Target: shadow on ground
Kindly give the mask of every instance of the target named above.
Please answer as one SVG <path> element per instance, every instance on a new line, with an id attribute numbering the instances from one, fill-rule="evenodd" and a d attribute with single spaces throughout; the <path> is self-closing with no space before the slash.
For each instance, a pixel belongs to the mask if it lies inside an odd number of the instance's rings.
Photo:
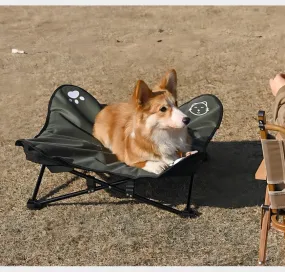
<path id="1" fill-rule="evenodd" d="M 203 164 L 197 172 L 194 183 L 192 194 L 192 202 L 197 206 L 205 206 L 227 208 L 237 208 L 255 206 L 263 203 L 266 183 L 262 181 L 255 180 L 254 175 L 262 159 L 262 150 L 259 141 L 244 141 L 242 142 L 213 142 L 208 146 L 209 160 Z M 189 183 L 189 179 L 181 176 L 176 178 L 170 178 L 155 180 L 146 180 L 138 181 L 137 192 L 148 197 L 176 205 L 186 203 L 186 199 Z"/>
<path id="2" fill-rule="evenodd" d="M 208 147 L 209 160 L 203 164 L 197 172 L 194 183 L 192 194 L 192 203 L 196 206 L 204 206 L 228 208 L 237 208 L 254 206 L 262 204 L 264 197 L 266 183 L 262 181 L 255 180 L 254 175 L 262 159 L 262 151 L 259 141 L 245 141 L 239 142 L 235 141 L 233 142 L 211 142 Z M 185 204 L 190 179 L 183 177 L 176 178 L 144 179 L 136 180 L 136 193 L 157 200 L 174 205 Z M 82 205 L 95 205 L 95 202 L 88 202 L 88 196 L 86 196 L 86 202 L 82 203 L 77 202 L 75 197 L 73 203 L 56 203 L 50 205 L 71 205 L 75 204 Z M 45 196 L 52 196 L 53 192 L 57 192 L 66 187 L 71 181 L 67 181 L 66 184 L 62 185 Z M 122 194 L 108 190 L 109 194 L 114 197 L 125 198 Z M 124 203 L 133 202 L 131 199 L 126 201 L 114 203 L 116 205 Z M 76 180 L 72 179 L 72 182 Z"/>

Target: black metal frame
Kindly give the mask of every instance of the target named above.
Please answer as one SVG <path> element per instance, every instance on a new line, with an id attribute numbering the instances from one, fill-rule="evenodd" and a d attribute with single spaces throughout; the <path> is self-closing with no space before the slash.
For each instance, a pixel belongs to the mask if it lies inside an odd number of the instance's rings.
<path id="1" fill-rule="evenodd" d="M 85 194 L 92 193 L 104 189 L 109 189 L 126 195 L 127 197 L 136 199 L 142 202 L 152 205 L 156 207 L 176 214 L 182 217 L 189 218 L 196 217 L 198 214 L 198 212 L 190 207 L 191 196 L 194 178 L 194 172 L 190 177 L 189 192 L 188 190 L 187 202 L 186 206 L 184 210 L 179 210 L 169 205 L 163 204 L 159 202 L 142 196 L 135 193 L 135 181 L 129 178 L 117 181 L 110 183 L 100 180 L 94 177 L 78 171 L 73 169 L 69 172 L 79 177 L 86 179 L 87 189 L 74 192 L 46 199 L 37 199 L 38 192 L 40 187 L 46 166 L 42 164 L 40 171 L 33 194 L 31 199 L 28 200 L 27 205 L 28 208 L 34 210 L 38 210 L 44 207 L 50 203 L 69 198 Z M 126 183 L 126 190 L 125 190 L 116 186 Z"/>

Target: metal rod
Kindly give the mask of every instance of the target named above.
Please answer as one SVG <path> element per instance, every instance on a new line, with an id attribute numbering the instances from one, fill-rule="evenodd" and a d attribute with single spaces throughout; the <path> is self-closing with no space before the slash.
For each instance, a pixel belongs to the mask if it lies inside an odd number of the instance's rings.
<path id="1" fill-rule="evenodd" d="M 149 199 L 137 194 L 133 194 L 133 196 L 132 197 L 142 202 L 147 203 L 159 208 L 172 212 L 177 214 L 181 214 L 183 212 L 179 210 L 166 205 L 156 201 Z M 125 190 L 118 188 L 114 186 L 110 186 L 112 187 L 109 189 L 117 191 L 123 194 L 125 194 Z"/>
<path id="2" fill-rule="evenodd" d="M 42 179 L 45 169 L 46 166 L 44 165 L 42 165 L 40 171 L 36 184 L 32 197 L 33 202 L 35 199 L 36 201 L 36 199 L 39 189 Z"/>
<path id="3" fill-rule="evenodd" d="M 90 178 L 95 180 L 98 183 L 103 186 L 103 185 L 106 186 L 106 187 L 111 189 L 111 188 L 116 186 L 117 185 L 122 184 L 129 180 L 130 178 L 125 179 L 117 181 L 110 183 L 108 183 L 104 181 L 98 179 L 92 176 L 84 174 L 84 173 L 74 170 L 73 170 L 69 173 L 73 173 L 73 174 L 81 177 L 87 179 L 85 178 Z"/>
<path id="4" fill-rule="evenodd" d="M 136 199 L 141 200 L 139 201 L 144 202 L 154 206 L 165 210 L 179 215 L 180 214 L 183 212 L 175 208 L 168 206 L 165 204 L 163 204 L 159 202 L 146 198 L 136 194 L 135 194 L 132 196 Z"/>
<path id="5" fill-rule="evenodd" d="M 179 210 L 166 205 L 161 203 L 144 197 L 136 194 L 134 194 L 133 197 L 134 198 L 141 201 L 152 205 L 165 210 L 172 212 L 176 214 L 180 214 L 183 212 Z M 96 179 L 97 182 L 102 185 L 106 185 L 107 184 L 110 189 L 113 190 L 117 191 L 123 194 L 125 194 L 125 190 L 116 187 L 117 184 L 125 182 L 130 179 L 129 178 L 110 184 L 103 181 L 97 179 L 93 177 L 82 173 L 75 170 L 74 170 L 70 172 L 72 173 L 85 178 L 87 177 Z"/>
<path id="6" fill-rule="evenodd" d="M 110 188 L 110 186 L 108 183 L 101 181 L 103 182 L 101 182 L 95 178 L 94 177 L 83 174 L 75 170 L 73 171 L 76 172 L 76 176 L 78 173 L 82 174 L 77 176 L 87 178 L 85 177 L 92 178 L 100 183 L 100 186 L 98 186 L 92 189 L 93 190 L 87 189 L 71 193 L 65 194 L 60 196 L 47 199 L 38 201 L 38 203 L 42 204 L 46 204 L 61 200 L 77 196 L 85 194 L 90 193 L 103 189 Z M 127 181 L 125 180 L 121 180 L 119 181 L 113 182 L 113 186 L 121 184 Z"/>
<path id="7" fill-rule="evenodd" d="M 73 170 L 69 172 L 75 175 L 79 176 L 86 179 L 87 178 L 91 178 L 95 180 L 100 184 L 108 184 L 108 186 L 115 185 L 119 185 L 117 184 L 123 183 L 131 179 L 129 178 L 128 178 L 121 180 L 111 183 L 110 184 L 104 181 L 98 179 L 93 176 L 87 175 L 83 173 L 76 170 Z"/>
<path id="8" fill-rule="evenodd" d="M 46 204 L 61 200 L 77 196 L 89 193 L 89 191 L 90 190 L 87 189 L 83 190 L 67 194 L 62 195 L 57 197 L 51 198 L 44 200 L 38 201 L 38 203 L 42 204 Z"/>
<path id="9" fill-rule="evenodd" d="M 194 174 L 192 174 L 191 177 L 189 186 L 189 190 L 187 200 L 186 210 L 189 211 L 191 210 L 190 206 L 191 202 L 191 197 L 193 184 L 194 178 Z"/>
<path id="10" fill-rule="evenodd" d="M 87 189 L 67 194 L 62 195 L 57 197 L 51 198 L 45 200 L 37 201 L 40 204 L 46 204 L 65 199 L 85 194 L 97 191 L 103 189 L 108 188 L 115 191 L 125 194 L 125 190 L 117 187 L 117 185 L 121 184 L 126 182 L 129 178 L 117 181 L 112 183 L 108 183 L 100 180 L 94 177 L 80 172 L 72 169 L 71 173 L 80 177 L 85 178 L 91 178 L 95 180 L 100 185 L 91 190 Z M 165 210 L 179 215 L 184 212 L 177 209 L 153 200 L 149 199 L 137 194 L 133 194 L 133 198 L 145 203 L 149 204 L 154 206 Z M 40 184 L 43 174 L 45 167 L 46 166 L 42 166 L 37 183 L 33 197 L 36 197 Z M 193 176 L 192 174 L 189 190 L 187 208 L 189 212 L 190 209 L 190 199 L 192 187 L 193 180 Z"/>

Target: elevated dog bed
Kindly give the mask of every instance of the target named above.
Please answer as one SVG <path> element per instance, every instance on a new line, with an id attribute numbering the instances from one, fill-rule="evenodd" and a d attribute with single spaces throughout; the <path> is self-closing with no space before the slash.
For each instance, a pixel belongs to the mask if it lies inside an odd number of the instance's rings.
<path id="1" fill-rule="evenodd" d="M 193 212 L 190 208 L 190 197 L 193 178 L 199 166 L 205 159 L 207 146 L 220 124 L 223 116 L 223 108 L 221 103 L 217 97 L 207 94 L 199 96 L 184 104 L 180 108 L 191 120 L 188 126 L 188 130 L 193 140 L 193 146 L 192 150 L 199 150 L 197 154 L 184 158 L 180 159 L 159 175 L 145 171 L 141 169 L 129 166 L 117 160 L 116 156 L 107 149 L 96 139 L 92 136 L 92 132 L 95 116 L 104 107 L 95 98 L 86 91 L 79 87 L 71 85 L 63 85 L 56 89 L 51 98 L 49 103 L 47 116 L 45 124 L 39 134 L 33 138 L 29 139 L 21 139 L 16 141 L 16 146 L 23 146 L 27 160 L 43 165 L 42 166 L 33 196 L 28 202 L 28 207 L 32 209 L 39 209 L 49 203 L 74 196 L 107 188 L 126 193 L 131 196 L 159 207 L 182 215 L 193 214 Z M 186 211 L 181 211 L 158 202 L 144 198 L 135 194 L 135 180 L 142 178 L 156 178 L 164 176 L 186 176 L 191 177 L 190 187 Z M 53 173 L 64 172 L 70 172 L 87 180 L 87 189 L 58 197 L 42 200 L 37 200 L 36 198 L 43 174 L 46 167 Z M 101 173 L 106 173 L 113 174 L 124 177 L 123 181 L 108 183 L 86 174 L 83 170 Z M 119 188 L 118 185 L 126 182 L 126 190 Z"/>

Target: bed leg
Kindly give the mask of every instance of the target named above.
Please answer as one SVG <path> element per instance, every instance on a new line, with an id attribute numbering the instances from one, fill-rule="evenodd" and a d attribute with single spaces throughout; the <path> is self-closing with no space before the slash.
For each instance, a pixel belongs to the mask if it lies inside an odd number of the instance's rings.
<path id="1" fill-rule="evenodd" d="M 27 208 L 32 209 L 40 209 L 44 206 L 36 200 L 37 196 L 41 183 L 46 166 L 44 165 L 42 165 L 40 171 L 36 184 L 32 197 L 32 198 L 29 199 L 27 203 Z"/>
<path id="2" fill-rule="evenodd" d="M 183 217 L 187 217 L 192 218 L 198 216 L 198 212 L 193 209 L 190 207 L 191 203 L 191 197 L 193 184 L 194 178 L 194 174 L 192 174 L 190 180 L 188 195 L 187 199 L 187 203 L 185 209 L 181 212 L 181 216 Z"/>
<path id="3" fill-rule="evenodd" d="M 190 180 L 188 195 L 187 200 L 186 209 L 188 212 L 191 208 L 190 209 L 191 201 L 191 197 L 193 184 L 194 178 L 194 174 L 192 174 Z"/>

